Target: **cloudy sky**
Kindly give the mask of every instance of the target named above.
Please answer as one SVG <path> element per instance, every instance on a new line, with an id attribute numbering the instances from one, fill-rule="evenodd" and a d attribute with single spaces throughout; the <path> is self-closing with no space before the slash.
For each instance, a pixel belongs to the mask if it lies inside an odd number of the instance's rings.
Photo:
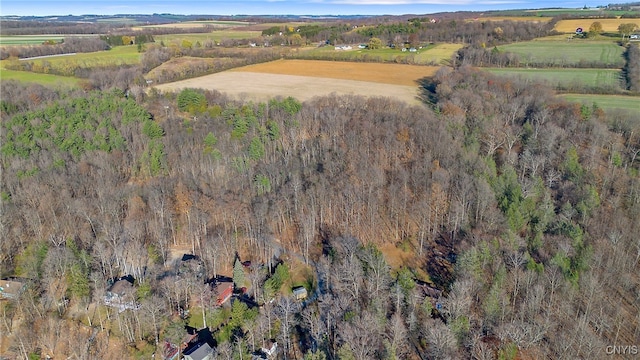
<path id="1" fill-rule="evenodd" d="M 425 14 L 446 11 L 480 11 L 504 9 L 523 9 L 557 7 L 580 8 L 586 5 L 592 7 L 609 4 L 609 2 L 562 0 L 481 0 L 477 1 L 467 0 L 238 0 L 234 1 L 204 0 L 85 0 L 81 1 L 73 0 L 0 0 L 0 15 L 33 15 L 37 16 L 56 15 L 76 15 L 95 14 L 99 15 L 169 13 L 177 14 L 240 15 L 244 14 L 253 15 L 284 14 L 301 15 L 338 15 Z"/>

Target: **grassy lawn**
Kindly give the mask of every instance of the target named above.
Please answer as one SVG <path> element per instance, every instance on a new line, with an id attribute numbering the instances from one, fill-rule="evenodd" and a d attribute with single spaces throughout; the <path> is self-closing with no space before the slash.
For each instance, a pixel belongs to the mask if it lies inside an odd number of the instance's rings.
<path id="1" fill-rule="evenodd" d="M 487 68 L 486 70 L 497 75 L 522 77 L 547 83 L 554 87 L 562 86 L 566 87 L 573 86 L 604 87 L 619 88 L 621 72 L 616 69 L 558 69 L 554 68 L 548 69 L 523 69 L 501 68 Z"/>
<path id="2" fill-rule="evenodd" d="M 11 80 L 15 80 L 28 83 L 35 83 L 43 85 L 51 86 L 53 85 L 63 87 L 73 87 L 78 86 L 79 79 L 75 78 L 48 74 L 41 74 L 23 71 L 17 71 L 1 69 L 0 72 L 0 81 Z"/>
<path id="3" fill-rule="evenodd" d="M 616 66 L 622 66 L 624 62 L 622 55 L 625 49 L 612 41 L 596 41 L 577 39 L 569 41 L 530 41 L 510 44 L 498 47 L 501 52 L 511 52 L 519 55 L 521 63 L 553 63 L 558 66 L 581 63 L 581 61 L 589 63 L 594 62 L 609 64 Z"/>
<path id="4" fill-rule="evenodd" d="M 611 110 L 618 109 L 632 111 L 636 113 L 640 112 L 640 96 L 609 95 L 587 94 L 562 94 L 564 95 L 559 95 L 569 101 L 577 102 L 589 105 L 596 104 L 600 107 L 606 110 Z"/>

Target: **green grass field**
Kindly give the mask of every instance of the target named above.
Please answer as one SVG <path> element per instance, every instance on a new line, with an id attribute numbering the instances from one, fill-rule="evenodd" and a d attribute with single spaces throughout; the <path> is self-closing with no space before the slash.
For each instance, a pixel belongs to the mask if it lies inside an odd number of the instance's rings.
<path id="1" fill-rule="evenodd" d="M 80 80 L 76 78 L 47 74 L 40 74 L 31 72 L 0 69 L 0 81 L 13 80 L 28 83 L 35 83 L 48 86 L 71 87 L 78 86 Z"/>
<path id="2" fill-rule="evenodd" d="M 438 44 L 416 50 L 416 52 L 402 51 L 398 49 L 384 48 L 372 50 L 368 49 L 359 49 L 355 47 L 351 50 L 335 50 L 335 46 L 326 46 L 314 48 L 299 52 L 297 58 L 320 59 L 326 59 L 346 61 L 365 61 L 388 62 L 403 62 L 407 61 L 417 64 L 440 64 L 444 61 L 450 60 L 452 56 L 461 46 L 457 44 Z"/>
<path id="3" fill-rule="evenodd" d="M 637 114 L 640 112 L 640 96 L 606 95 L 580 94 L 562 94 L 564 95 L 559 95 L 569 101 L 582 103 L 590 106 L 595 103 L 598 106 L 606 110 L 611 110 L 618 109 L 631 111 Z"/>
<path id="4" fill-rule="evenodd" d="M 498 50 L 502 52 L 510 52 L 520 55 L 520 63 L 552 63 L 557 66 L 576 64 L 581 62 L 592 63 L 610 64 L 616 67 L 621 67 L 624 62 L 623 56 L 624 48 L 611 41 L 595 41 L 579 39 L 575 39 L 570 41 L 566 40 L 562 41 L 530 41 L 499 46 Z"/>
<path id="5" fill-rule="evenodd" d="M 89 53 L 79 53 L 72 55 L 55 57 L 43 58 L 31 60 L 34 64 L 41 64 L 47 63 L 54 68 L 64 68 L 73 65 L 79 65 L 85 67 L 99 67 L 115 65 L 134 65 L 140 63 L 141 53 L 138 53 L 137 48 L 134 44 L 130 46 L 119 46 L 106 51 L 93 52 Z"/>
<path id="6" fill-rule="evenodd" d="M 569 87 L 573 88 L 584 87 L 620 88 L 621 82 L 620 77 L 622 72 L 617 69 L 559 69 L 555 68 L 543 69 L 497 68 L 487 68 L 486 70 L 494 74 L 504 76 L 513 76 L 526 78 L 544 82 L 554 87 Z"/>
<path id="7" fill-rule="evenodd" d="M 141 53 L 137 53 L 137 47 L 133 45 L 116 47 L 110 50 L 88 53 L 79 53 L 71 55 L 61 56 L 57 56 L 20 61 L 15 59 L 9 59 L 0 61 L 0 67 L 17 70 L 25 62 L 31 63 L 33 72 L 39 74 L 51 72 L 68 76 L 74 76 L 76 68 L 92 68 L 140 64 Z"/>
<path id="8" fill-rule="evenodd" d="M 256 38 L 261 36 L 261 31 L 239 30 L 217 30 L 207 33 L 176 34 L 153 36 L 156 43 L 164 42 L 167 45 L 171 43 L 175 43 L 180 44 L 184 39 L 195 44 L 198 41 L 202 43 L 207 40 L 220 41 L 227 39 L 235 40 Z"/>
<path id="9" fill-rule="evenodd" d="M 51 40 L 56 42 L 60 42 L 66 37 L 97 37 L 97 35 L 86 35 L 82 34 L 72 35 L 58 35 L 52 34 L 50 35 L 18 35 L 0 36 L 0 46 L 8 46 L 31 45 L 38 45 L 43 43 L 48 40 Z"/>

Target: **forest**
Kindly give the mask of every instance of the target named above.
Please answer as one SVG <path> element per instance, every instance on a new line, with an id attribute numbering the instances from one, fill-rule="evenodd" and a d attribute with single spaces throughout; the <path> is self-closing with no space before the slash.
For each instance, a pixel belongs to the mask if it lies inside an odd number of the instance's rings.
<path id="1" fill-rule="evenodd" d="M 70 90 L 3 80 L 0 92 L 1 144 L 0 278 L 25 285 L 15 296 L 0 301 L 0 357 L 12 359 L 71 358 L 84 359 L 169 358 L 168 350 L 187 351 L 180 346 L 190 327 L 211 331 L 211 359 L 249 359 L 273 340 L 278 344 L 275 357 L 282 359 L 594 359 L 636 356 L 640 331 L 640 183 L 640 116 L 636 113 L 602 109 L 596 104 L 566 102 L 547 86 L 524 78 L 497 77 L 461 61 L 420 82 L 423 104 L 414 107 L 385 97 L 327 96 L 301 102 L 291 97 L 259 102 L 234 100 L 219 92 L 188 88 L 172 94 L 140 89 L 141 68 L 104 69 L 90 76 L 94 85 Z M 472 45 L 545 35 L 552 29 L 538 24 L 513 29 L 501 22 L 502 39 L 497 39 L 494 24 L 478 34 L 479 23 L 420 24 L 420 36 L 459 39 Z M 126 277 L 134 278 L 128 306 L 117 308 L 107 303 L 113 285 Z M 638 91 L 638 46 L 628 47 L 624 72 L 629 91 Z M 151 46 L 141 62 L 146 71 L 176 55 L 163 48 Z M 377 35 L 387 40 L 418 25 L 407 24 L 392 31 L 390 26 L 370 27 L 367 34 L 350 33 L 356 39 Z M 213 285 L 231 279 L 235 290 L 230 302 L 216 305 Z M 237 50 L 192 49 L 214 57 Z M 303 287 L 310 295 L 304 300 L 296 299 L 293 289 Z M 268 61 L 275 53 L 264 49 L 254 61 Z M 319 29 L 308 27 L 308 36 L 321 36 Z"/>

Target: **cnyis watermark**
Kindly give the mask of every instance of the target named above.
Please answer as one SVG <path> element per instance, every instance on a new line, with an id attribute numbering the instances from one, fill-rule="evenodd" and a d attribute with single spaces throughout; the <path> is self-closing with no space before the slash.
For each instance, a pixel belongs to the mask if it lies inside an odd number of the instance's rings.
<path id="1" fill-rule="evenodd" d="M 610 345 L 605 348 L 606 355 L 638 355 L 639 353 L 639 347 L 636 345 Z"/>

